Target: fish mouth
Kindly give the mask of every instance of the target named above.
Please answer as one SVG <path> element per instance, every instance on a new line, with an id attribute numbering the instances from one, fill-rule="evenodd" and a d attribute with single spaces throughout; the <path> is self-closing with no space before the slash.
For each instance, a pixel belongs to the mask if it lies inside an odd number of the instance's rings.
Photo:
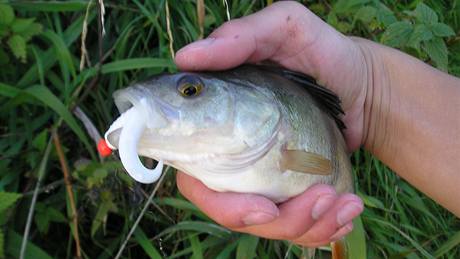
<path id="1" fill-rule="evenodd" d="M 119 118 L 113 122 L 105 134 L 104 137 L 108 145 L 112 149 L 117 149 L 120 132 L 125 125 L 127 125 L 130 117 L 137 116 L 141 117 L 145 123 L 147 129 L 159 129 L 176 122 L 180 120 L 180 109 L 153 96 L 153 102 L 143 98 L 134 104 L 125 102 L 117 104 L 121 112 Z"/>
<path id="2" fill-rule="evenodd" d="M 149 102 L 146 98 L 142 98 L 121 114 L 121 115 L 110 127 L 104 136 L 107 144 L 111 149 L 119 149 L 120 160 L 129 175 L 137 181 L 143 183 L 153 183 L 161 176 L 163 165 L 163 160 L 159 160 L 155 169 L 147 169 L 141 162 L 138 155 L 138 144 L 146 128 L 153 129 L 162 128 L 172 121 L 179 119 L 180 115 L 176 108 L 156 98 Z"/>

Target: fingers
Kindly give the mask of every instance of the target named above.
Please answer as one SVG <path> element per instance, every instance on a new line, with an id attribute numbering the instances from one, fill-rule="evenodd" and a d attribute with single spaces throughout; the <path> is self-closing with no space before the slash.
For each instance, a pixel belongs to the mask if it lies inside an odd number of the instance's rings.
<path id="1" fill-rule="evenodd" d="M 334 188 L 327 185 L 316 185 L 311 187 L 302 194 L 291 199 L 281 204 L 279 207 L 280 212 L 278 217 L 270 223 L 245 227 L 237 229 L 236 230 L 272 239 L 276 239 L 293 240 L 301 236 L 311 228 L 315 224 L 315 220 L 321 217 L 335 202 L 337 198 Z"/>
<path id="2" fill-rule="evenodd" d="M 352 220 L 362 212 L 363 208 L 362 202 L 356 195 L 350 194 L 337 195 L 332 186 L 320 184 L 311 187 L 302 194 L 287 201 L 277 206 L 269 200 L 261 196 L 249 194 L 229 193 L 221 193 L 210 190 L 202 183 L 194 178 L 182 173 L 177 174 L 177 183 L 181 193 L 195 204 L 210 217 L 221 225 L 234 230 L 272 239 L 291 240 L 300 245 L 313 247 L 323 245 L 339 239 L 351 231 L 353 227 Z"/>
<path id="3" fill-rule="evenodd" d="M 305 47 L 305 44 L 310 44 L 318 36 L 319 24 L 325 24 L 302 5 L 294 2 L 284 2 L 282 3 L 276 3 L 254 14 L 227 22 L 211 34 L 208 39 L 203 40 L 193 43 L 178 51 L 176 55 L 175 61 L 178 67 L 182 70 L 221 70 L 231 68 L 246 62 L 256 62 L 267 59 L 271 59 L 277 61 L 294 55 Z"/>
<path id="4" fill-rule="evenodd" d="M 183 173 L 178 172 L 177 177 L 177 185 L 182 194 L 199 207 L 206 214 L 220 224 L 229 228 L 240 228 L 249 225 L 268 223 L 278 217 L 279 211 L 275 204 L 271 201 L 261 196 L 249 194 L 229 193 L 222 193 L 213 191 L 209 189 L 202 183 L 194 178 Z"/>
<path id="5" fill-rule="evenodd" d="M 315 223 L 305 234 L 294 240 L 294 242 L 301 244 L 308 244 L 317 245 L 340 239 L 342 237 L 352 230 L 352 220 L 360 214 L 363 210 L 363 204 L 359 197 L 353 194 L 343 194 L 336 200 L 333 206 L 320 218 Z"/>

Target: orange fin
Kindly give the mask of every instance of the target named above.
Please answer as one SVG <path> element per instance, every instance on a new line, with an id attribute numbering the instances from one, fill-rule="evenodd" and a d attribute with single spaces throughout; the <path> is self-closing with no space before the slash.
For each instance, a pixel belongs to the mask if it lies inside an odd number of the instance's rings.
<path id="1" fill-rule="evenodd" d="M 346 245 L 343 239 L 337 241 L 331 242 L 330 246 L 331 244 L 332 259 L 347 259 L 348 257 L 347 252 Z"/>
<path id="2" fill-rule="evenodd" d="M 313 153 L 301 150 L 283 150 L 283 153 L 280 165 L 282 171 L 289 170 L 304 173 L 320 175 L 329 175 L 332 173 L 332 169 L 331 160 L 327 159 L 320 155 Z"/>

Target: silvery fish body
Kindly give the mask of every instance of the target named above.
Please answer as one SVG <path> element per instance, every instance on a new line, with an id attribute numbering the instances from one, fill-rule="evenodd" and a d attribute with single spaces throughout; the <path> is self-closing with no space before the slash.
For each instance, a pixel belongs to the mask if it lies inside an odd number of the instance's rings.
<path id="1" fill-rule="evenodd" d="M 106 134 L 106 140 L 114 148 L 120 148 L 122 131 L 129 126 L 138 127 L 139 137 L 128 139 L 132 134 L 128 132 L 124 134 L 124 143 L 138 142 L 133 148 L 139 155 L 152 158 L 170 165 L 200 180 L 208 187 L 217 191 L 226 191 L 261 194 L 276 202 L 280 202 L 303 192 L 310 186 L 317 183 L 333 184 L 338 192 L 353 191 L 351 167 L 344 140 L 339 127 L 344 126 L 338 118 L 341 110 L 336 95 L 315 84 L 313 80 L 300 74 L 276 68 L 255 66 L 242 66 L 230 71 L 206 73 L 180 73 L 160 76 L 115 92 L 114 96 L 116 104 L 122 114 L 112 125 Z"/>

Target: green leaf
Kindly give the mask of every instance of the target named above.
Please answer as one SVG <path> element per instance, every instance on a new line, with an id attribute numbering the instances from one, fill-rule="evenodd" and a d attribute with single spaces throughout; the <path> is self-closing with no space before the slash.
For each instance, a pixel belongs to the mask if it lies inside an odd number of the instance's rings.
<path id="1" fill-rule="evenodd" d="M 16 33 L 24 31 L 26 29 L 34 22 L 35 18 L 15 18 L 11 25 L 11 30 Z"/>
<path id="2" fill-rule="evenodd" d="M 0 229 L 0 258 L 3 259 L 5 258 L 4 247 L 4 234 L 3 230 Z"/>
<path id="3" fill-rule="evenodd" d="M 412 47 L 416 49 L 420 49 L 420 44 L 422 41 L 426 41 L 430 40 L 434 37 L 430 29 L 424 24 L 416 24 L 414 28 L 413 32 L 412 32 L 406 45 Z"/>
<path id="4" fill-rule="evenodd" d="M 41 24 L 37 23 L 32 23 L 31 25 L 26 28 L 26 29 L 18 33 L 19 35 L 23 36 L 26 41 L 29 41 L 32 37 L 41 33 L 43 29 L 43 27 Z"/>
<path id="5" fill-rule="evenodd" d="M 9 25 L 14 19 L 14 11 L 12 7 L 8 5 L 4 4 L 0 4 L 0 24 Z"/>
<path id="6" fill-rule="evenodd" d="M 99 206 L 95 217 L 92 223 L 91 228 L 91 236 L 94 236 L 95 234 L 102 225 L 106 223 L 108 214 L 110 210 L 115 210 L 116 206 L 113 202 L 113 198 L 112 194 L 108 191 L 105 191 L 101 193 L 101 197 L 103 201 L 101 205 Z"/>
<path id="7" fill-rule="evenodd" d="M 36 212 L 34 218 L 35 223 L 40 233 L 44 233 L 44 234 L 48 233 L 49 225 L 50 220 L 45 210 L 40 210 L 38 205 L 37 203 Z"/>
<path id="8" fill-rule="evenodd" d="M 49 107 L 54 111 L 61 116 L 61 117 L 74 132 L 84 144 L 88 150 L 89 153 L 94 157 L 96 157 L 93 148 L 90 144 L 87 137 L 82 130 L 73 116 L 68 109 L 64 105 L 49 89 L 44 86 L 40 85 L 36 85 L 31 87 L 23 91 L 31 95 L 37 99 L 43 102 L 43 104 Z"/>
<path id="9" fill-rule="evenodd" d="M 7 36 L 10 31 L 10 27 L 8 25 L 0 24 L 0 39 L 6 36 Z"/>
<path id="10" fill-rule="evenodd" d="M 376 16 L 378 21 L 384 25 L 386 27 L 387 27 L 396 22 L 397 22 L 397 19 L 394 14 L 388 7 L 381 3 L 379 3 L 377 7 L 377 9 L 378 11 Z"/>
<path id="11" fill-rule="evenodd" d="M 414 11 L 415 16 L 419 22 L 427 24 L 433 24 L 437 22 L 438 22 L 438 17 L 434 10 L 433 10 L 428 6 L 422 2 L 420 2 Z"/>
<path id="12" fill-rule="evenodd" d="M 369 23 L 375 18 L 377 13 L 377 9 L 371 6 L 364 6 L 357 10 L 354 18 L 357 20 L 359 20 L 365 23 Z"/>
<path id="13" fill-rule="evenodd" d="M 404 46 L 413 30 L 413 28 L 412 24 L 406 21 L 400 21 L 402 22 L 397 22 L 390 25 L 386 30 L 382 36 L 381 41 L 383 43 L 390 46 L 395 47 L 400 47 Z"/>
<path id="14" fill-rule="evenodd" d="M 259 241 L 259 237 L 254 236 L 247 234 L 242 234 L 238 241 L 238 244 L 236 254 L 236 258 L 239 259 L 251 259 L 256 257 L 256 253 L 257 245 Z"/>
<path id="15" fill-rule="evenodd" d="M 16 193 L 4 192 L 0 192 L 0 213 L 2 213 L 8 208 L 14 204 L 22 195 L 23 194 Z"/>
<path id="16" fill-rule="evenodd" d="M 20 252 L 21 244 L 23 237 L 17 233 L 12 230 L 11 230 L 9 231 L 8 232 L 8 240 L 6 249 L 8 254 L 12 256 L 14 258 L 19 258 Z M 42 259 L 52 259 L 52 257 L 39 247 L 34 244 L 30 241 L 28 241 L 26 246 L 25 257 L 25 258 Z"/>
<path id="17" fill-rule="evenodd" d="M 32 146 L 42 152 L 43 151 L 45 150 L 47 144 L 48 138 L 48 129 L 43 129 L 42 131 L 35 136 L 32 142 Z"/>
<path id="18" fill-rule="evenodd" d="M 9 62 L 9 57 L 7 53 L 5 52 L 3 48 L 0 48 L 0 66 L 3 65 L 8 64 Z"/>
<path id="19" fill-rule="evenodd" d="M 435 38 L 429 41 L 423 42 L 422 46 L 431 59 L 435 62 L 437 67 L 443 71 L 447 71 L 448 59 L 448 51 L 445 42 L 441 39 L 443 38 Z"/>
<path id="20" fill-rule="evenodd" d="M 8 39 L 7 43 L 10 49 L 16 58 L 20 59 L 21 61 L 22 62 L 26 62 L 26 42 L 24 38 L 22 36 L 15 34 Z"/>
<path id="21" fill-rule="evenodd" d="M 336 2 L 333 7 L 333 10 L 338 13 L 344 13 L 352 11 L 353 9 L 358 7 L 370 1 L 368 0 L 340 0 Z"/>
<path id="22" fill-rule="evenodd" d="M 432 24 L 430 27 L 433 34 L 439 37 L 446 37 L 455 36 L 455 33 L 451 27 L 443 23 L 437 23 L 439 22 Z"/>
<path id="23" fill-rule="evenodd" d="M 142 230 L 140 227 L 137 227 L 134 232 L 134 237 L 138 243 L 143 249 L 150 258 L 162 258 L 162 257 L 156 248 L 153 246 L 151 242 L 146 235 Z"/>

